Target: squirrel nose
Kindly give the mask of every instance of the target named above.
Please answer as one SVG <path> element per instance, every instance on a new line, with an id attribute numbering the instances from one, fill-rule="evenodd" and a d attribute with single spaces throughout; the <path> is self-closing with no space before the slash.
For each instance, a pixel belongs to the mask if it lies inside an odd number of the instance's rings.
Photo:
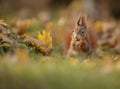
<path id="1" fill-rule="evenodd" d="M 80 41 L 80 36 L 76 36 L 76 41 Z"/>

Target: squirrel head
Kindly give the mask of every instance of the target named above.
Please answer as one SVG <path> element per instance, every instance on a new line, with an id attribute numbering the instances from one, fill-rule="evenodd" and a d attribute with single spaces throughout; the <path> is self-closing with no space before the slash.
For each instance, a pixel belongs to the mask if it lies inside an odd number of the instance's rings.
<path id="1" fill-rule="evenodd" d="M 73 39 L 76 41 L 82 41 L 87 38 L 87 31 L 86 20 L 86 16 L 85 15 L 81 15 L 77 21 L 76 25 L 73 31 Z"/>

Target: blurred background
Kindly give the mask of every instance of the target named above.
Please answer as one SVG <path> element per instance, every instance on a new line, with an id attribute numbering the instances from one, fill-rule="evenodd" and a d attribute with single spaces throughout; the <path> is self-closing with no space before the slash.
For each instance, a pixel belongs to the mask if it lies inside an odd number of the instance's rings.
<path id="1" fill-rule="evenodd" d="M 100 16 L 103 17 L 108 17 L 110 15 L 116 18 L 120 18 L 120 4 L 119 6 L 120 1 L 118 0 L 0 0 L 0 16 L 3 16 L 5 14 L 13 14 L 17 13 L 18 15 L 18 12 L 20 16 L 29 16 L 37 13 L 41 13 L 43 11 L 47 11 L 47 14 L 49 10 L 49 13 L 52 11 L 64 8 L 64 9 L 70 7 L 70 5 L 76 2 L 78 3 L 74 4 L 74 5 L 80 9 L 77 10 L 83 10 L 90 14 L 91 15 L 96 17 L 96 18 Z"/>
<path id="2" fill-rule="evenodd" d="M 120 0 L 0 0 L 0 89 L 120 89 L 120 24 Z M 75 58 L 71 57 L 66 61 L 66 54 L 68 50 L 70 45 L 71 35 L 75 26 L 77 20 L 81 12 L 88 14 L 88 23 L 90 17 L 90 24 L 87 25 L 92 28 L 89 30 L 94 30 L 93 36 L 97 39 L 98 47 L 98 55 L 101 57 L 83 57 L 79 56 Z M 52 52 L 49 56 L 42 56 L 40 52 L 49 53 Z M 45 43 L 45 47 L 41 49 L 40 42 Z M 51 33 L 45 33 L 49 31 Z M 18 39 L 21 37 L 23 39 Z"/>

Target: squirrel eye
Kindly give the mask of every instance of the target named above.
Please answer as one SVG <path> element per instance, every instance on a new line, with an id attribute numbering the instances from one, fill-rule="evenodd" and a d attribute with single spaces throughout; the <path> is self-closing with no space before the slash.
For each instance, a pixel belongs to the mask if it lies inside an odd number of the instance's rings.
<path id="1" fill-rule="evenodd" d="M 80 32 L 83 34 L 86 32 L 83 30 Z"/>

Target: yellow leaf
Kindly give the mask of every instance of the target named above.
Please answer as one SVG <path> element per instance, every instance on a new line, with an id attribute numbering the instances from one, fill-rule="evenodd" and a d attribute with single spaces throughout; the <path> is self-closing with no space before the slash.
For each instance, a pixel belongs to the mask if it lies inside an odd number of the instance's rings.
<path id="1" fill-rule="evenodd" d="M 38 36 L 37 36 L 39 40 L 50 48 L 52 48 L 52 38 L 50 34 L 50 32 L 46 32 L 44 29 L 42 33 L 38 33 Z M 43 47 L 39 47 L 43 50 L 45 49 Z"/>

